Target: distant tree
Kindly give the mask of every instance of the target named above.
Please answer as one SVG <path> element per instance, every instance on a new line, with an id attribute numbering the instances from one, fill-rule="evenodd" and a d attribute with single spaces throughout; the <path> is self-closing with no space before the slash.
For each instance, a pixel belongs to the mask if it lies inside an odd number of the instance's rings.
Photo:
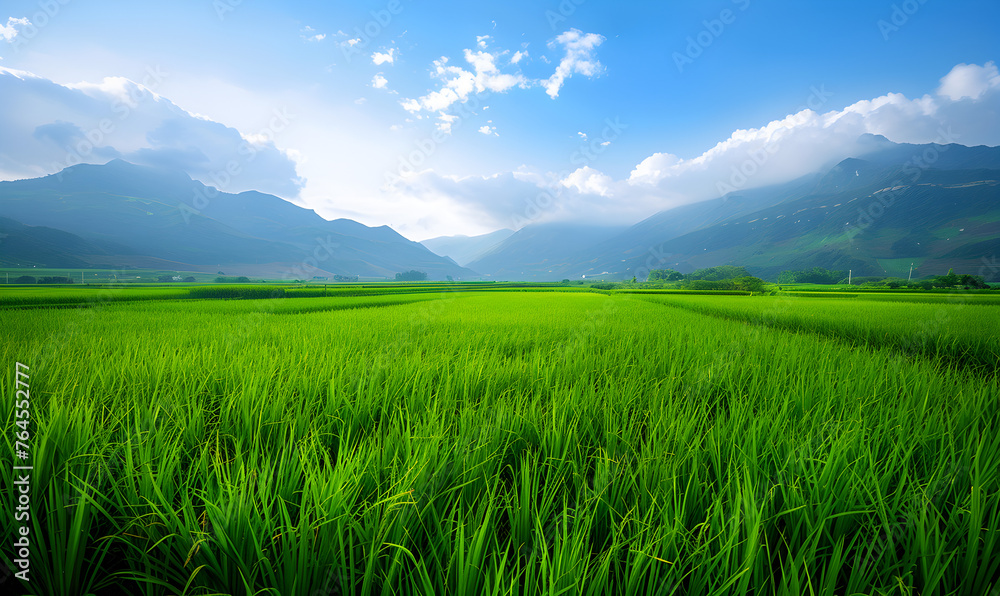
<path id="1" fill-rule="evenodd" d="M 447 274 L 446 279 L 448 282 L 452 282 L 454 281 L 452 276 Z"/>
<path id="2" fill-rule="evenodd" d="M 55 276 L 51 277 L 42 277 L 38 279 L 37 284 L 73 284 L 73 279 L 66 277 Z"/>
<path id="3" fill-rule="evenodd" d="M 196 281 L 195 277 L 191 276 L 188 276 L 183 279 L 183 282 L 189 283 L 194 282 Z"/>
<path id="4" fill-rule="evenodd" d="M 654 269 L 649 272 L 648 281 L 677 281 L 684 278 L 683 274 L 680 273 L 671 269 Z"/>
<path id="5" fill-rule="evenodd" d="M 158 282 L 169 282 L 173 281 L 173 276 L 171 275 L 161 275 L 157 277 Z"/>
<path id="6" fill-rule="evenodd" d="M 36 284 L 36 278 L 32 276 L 20 276 L 15 279 L 13 283 L 20 284 Z"/>
<path id="7" fill-rule="evenodd" d="M 245 276 L 241 276 L 236 279 L 237 284 L 238 283 L 250 283 L 251 280 L 247 277 Z"/>
<path id="8" fill-rule="evenodd" d="M 730 290 L 736 288 L 732 280 L 705 280 L 697 279 L 695 280 L 689 280 L 686 285 L 687 288 L 695 290 Z"/>
<path id="9" fill-rule="evenodd" d="M 564 279 L 560 282 L 563 284 L 568 284 L 570 283 L 570 279 L 566 278 L 568 279 Z"/>
<path id="10" fill-rule="evenodd" d="M 754 292 L 762 292 L 765 287 L 765 281 L 759 278 L 751 276 L 745 276 L 731 280 L 735 288 L 740 290 Z"/>
<path id="11" fill-rule="evenodd" d="M 217 274 L 220 275 L 224 275 L 226 274 L 222 271 L 218 271 Z"/>
<path id="12" fill-rule="evenodd" d="M 713 267 L 697 270 L 683 277 L 687 280 L 695 280 L 718 281 L 751 276 L 744 267 L 738 266 L 724 265 L 722 266 Z"/>
<path id="13" fill-rule="evenodd" d="M 427 279 L 427 273 L 414 270 L 410 270 L 402 273 L 395 273 L 395 281 L 423 281 Z"/>
<path id="14" fill-rule="evenodd" d="M 357 282 L 360 278 L 357 276 L 353 276 L 336 274 L 334 277 L 334 281 L 339 282 Z"/>
<path id="15" fill-rule="evenodd" d="M 833 271 L 818 267 L 814 267 L 809 270 L 787 270 L 780 273 L 777 280 L 780 283 L 802 283 L 825 284 L 836 284 L 848 277 L 848 271 Z"/>

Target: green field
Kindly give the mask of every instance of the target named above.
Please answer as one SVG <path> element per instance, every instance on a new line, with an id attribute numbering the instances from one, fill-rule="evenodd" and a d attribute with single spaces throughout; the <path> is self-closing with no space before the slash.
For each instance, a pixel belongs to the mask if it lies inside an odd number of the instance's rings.
<path id="1" fill-rule="evenodd" d="M 581 288 L 386 283 L 346 289 L 282 287 L 284 298 L 220 300 L 185 287 L 2 289 L 4 441 L 15 462 L 15 361 L 30 366 L 31 581 L 21 588 L 35 594 L 563 594 L 1000 595 L 1000 580 L 1000 304 L 973 295 L 908 302 L 884 293 L 877 299 L 594 292 Z M 4 536 L 16 536 L 13 468 L 2 469 Z M 16 570 L 9 540 L 3 551 L 7 567 Z"/>

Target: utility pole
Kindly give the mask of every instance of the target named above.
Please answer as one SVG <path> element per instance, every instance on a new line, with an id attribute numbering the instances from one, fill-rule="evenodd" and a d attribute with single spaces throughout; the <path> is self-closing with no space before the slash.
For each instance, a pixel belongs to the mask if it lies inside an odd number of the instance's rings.
<path id="1" fill-rule="evenodd" d="M 908 278 L 908 283 L 910 282 L 912 275 L 913 263 L 911 263 Z"/>
<path id="2" fill-rule="evenodd" d="M 852 274 L 852 270 L 849 270 L 849 285 L 851 285 Z"/>

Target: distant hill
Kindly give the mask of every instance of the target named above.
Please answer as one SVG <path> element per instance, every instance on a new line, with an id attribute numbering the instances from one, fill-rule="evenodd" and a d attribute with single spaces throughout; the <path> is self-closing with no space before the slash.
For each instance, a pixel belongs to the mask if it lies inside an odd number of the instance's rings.
<path id="1" fill-rule="evenodd" d="M 502 229 L 484 235 L 472 236 L 459 235 L 453 236 L 442 236 L 421 241 L 421 243 L 433 252 L 439 255 L 449 257 L 458 264 L 464 266 L 480 257 L 498 244 L 514 234 L 514 230 Z"/>
<path id="2" fill-rule="evenodd" d="M 85 268 L 90 266 L 89 259 L 99 259 L 114 252 L 120 252 L 127 249 L 109 243 L 91 242 L 71 233 L 44 226 L 28 226 L 7 217 L 0 217 L 0 266 L 9 267 Z M 80 256 L 86 256 L 87 260 Z"/>
<path id="3" fill-rule="evenodd" d="M 912 261 L 919 275 L 944 275 L 949 268 L 1000 280 L 1000 271 L 984 265 L 1000 261 L 1000 147 L 896 144 L 878 136 L 864 135 L 861 145 L 869 148 L 860 158 L 848 156 L 834 167 L 788 183 L 731 193 L 724 197 L 665 210 L 616 234 L 586 228 L 527 226 L 470 266 L 484 274 L 514 279 L 556 279 L 598 276 L 617 279 L 643 277 L 650 268 L 669 268 L 684 272 L 717 265 L 743 265 L 756 275 L 773 280 L 781 270 L 820 268 L 851 270 L 857 275 L 906 276 Z"/>
<path id="4" fill-rule="evenodd" d="M 152 262 L 207 271 L 219 268 L 230 274 L 301 277 L 324 276 L 336 274 L 394 278 L 394 273 L 414 269 L 427 272 L 431 279 L 475 277 L 475 273 L 429 251 L 386 227 L 371 228 L 350 220 L 327 221 L 315 213 L 274 196 L 256 192 L 229 194 L 206 186 L 179 171 L 133 165 L 118 159 L 103 165 L 81 164 L 42 178 L 0 183 L 0 205 L 5 216 L 29 226 L 46 226 L 77 235 L 90 245 L 67 251 L 60 258 L 72 257 L 85 263 L 118 266 L 146 266 Z M 102 252 L 93 252 L 93 246 L 101 247 Z"/>
<path id="5" fill-rule="evenodd" d="M 625 227 L 584 226 L 569 224 L 533 224 L 522 228 L 468 265 L 477 271 L 494 279 L 511 280 L 556 280 L 564 277 L 564 272 L 579 262 L 580 255 L 593 244 L 620 233 Z"/>

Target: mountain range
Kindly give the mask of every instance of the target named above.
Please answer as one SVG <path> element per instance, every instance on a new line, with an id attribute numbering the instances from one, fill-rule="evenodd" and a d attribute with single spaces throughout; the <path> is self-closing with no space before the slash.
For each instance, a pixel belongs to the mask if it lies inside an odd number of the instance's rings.
<path id="1" fill-rule="evenodd" d="M 868 150 L 813 174 L 782 184 L 731 192 L 723 197 L 665 210 L 631 226 L 605 226 L 563 223 L 540 223 L 478 236 L 446 236 L 413 243 L 387 226 L 369 227 L 349 219 L 329 220 L 276 196 L 255 192 L 230 194 L 202 184 L 180 171 L 135 165 L 116 159 L 104 165 L 81 164 L 41 178 L 0 183 L 0 266 L 137 267 L 299 279 L 337 275 L 385 278 L 412 269 L 428 272 L 430 279 L 557 280 L 565 278 L 643 279 L 650 269 L 669 268 L 684 272 L 715 265 L 741 265 L 760 277 L 773 280 L 781 270 L 819 267 L 853 271 L 854 275 L 906 276 L 912 262 L 919 276 L 944 274 L 949 268 L 1000 280 L 1000 147 L 898 144 L 869 134 L 861 140 Z"/>
<path id="2" fill-rule="evenodd" d="M 297 279 L 338 275 L 391 278 L 397 273 L 414 269 L 427 272 L 430 279 L 469 278 L 476 274 L 385 227 L 368 227 L 349 219 L 326 220 L 315 213 L 272 195 L 256 192 L 226 193 L 193 180 L 183 172 L 113 160 L 104 165 L 80 164 L 41 178 L 0 183 L 4 239 L 0 256 L 3 266 L 30 265 L 57 267 L 86 265 L 105 268 L 135 267 L 214 272 L 222 269 L 226 274 Z M 45 250 L 32 249 L 44 244 Z"/>
<path id="3" fill-rule="evenodd" d="M 870 148 L 861 158 L 847 157 L 829 169 L 781 184 L 733 192 L 718 198 L 663 211 L 625 229 L 546 224 L 528 225 L 467 265 L 482 274 L 514 279 L 556 280 L 566 278 L 642 279 L 650 269 L 669 268 L 685 273 L 708 266 L 739 265 L 766 279 L 775 279 L 780 271 L 820 268 L 851 270 L 856 275 L 907 276 L 912 262 L 919 276 L 944 274 L 951 268 L 1000 280 L 995 262 L 1000 252 L 1000 147 L 896 144 L 880 136 L 865 135 L 862 144 Z"/>

